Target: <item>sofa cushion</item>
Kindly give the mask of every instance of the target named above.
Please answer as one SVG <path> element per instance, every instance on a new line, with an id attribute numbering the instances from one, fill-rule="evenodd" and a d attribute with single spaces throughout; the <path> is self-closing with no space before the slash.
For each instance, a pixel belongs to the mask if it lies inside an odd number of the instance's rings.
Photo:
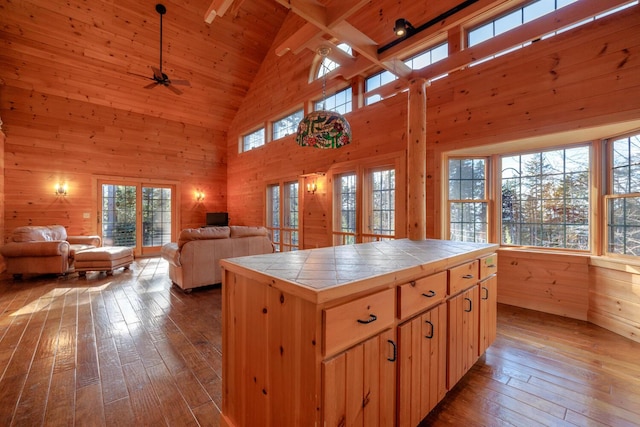
<path id="1" fill-rule="evenodd" d="M 67 233 L 65 228 L 60 225 L 52 225 L 48 226 L 24 226 L 18 227 L 12 231 L 11 241 L 16 242 L 47 241 L 63 241 L 67 239 Z"/>
<path id="2" fill-rule="evenodd" d="M 230 226 L 230 238 L 237 238 L 253 236 L 268 236 L 268 230 L 263 227 L 239 226 Z"/>
<path id="3" fill-rule="evenodd" d="M 229 238 L 230 234 L 229 227 L 223 226 L 221 227 L 209 227 L 193 229 L 183 229 L 180 234 L 178 241 L 178 245 L 180 249 L 186 243 L 190 241 L 196 240 L 215 239 L 222 239 Z"/>

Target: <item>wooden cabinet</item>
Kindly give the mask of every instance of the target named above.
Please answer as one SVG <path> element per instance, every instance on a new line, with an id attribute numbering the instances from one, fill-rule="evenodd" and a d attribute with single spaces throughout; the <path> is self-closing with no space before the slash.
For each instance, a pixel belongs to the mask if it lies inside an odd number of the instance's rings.
<path id="1" fill-rule="evenodd" d="M 494 274 L 480 283 L 480 325 L 479 348 L 479 355 L 483 355 L 486 350 L 496 339 L 497 319 L 497 275 Z"/>
<path id="2" fill-rule="evenodd" d="M 325 356 L 329 356 L 347 348 L 380 331 L 393 325 L 395 314 L 395 289 L 387 289 L 383 291 L 362 297 L 350 302 L 330 308 L 324 310 L 323 321 L 323 352 Z"/>
<path id="3" fill-rule="evenodd" d="M 260 426 L 417 426 L 473 364 L 495 337 L 495 259 L 487 256 L 497 245 L 471 244 L 459 245 L 444 241 L 413 242 L 399 240 L 387 242 L 221 260 L 223 270 L 223 376 L 221 425 L 229 427 Z M 384 257 L 403 260 L 403 265 L 416 262 L 412 267 L 390 267 L 382 262 Z M 342 281 L 363 265 L 369 265 L 370 275 L 357 275 L 358 279 Z M 294 281 L 290 269 L 300 267 Z"/>
<path id="4" fill-rule="evenodd" d="M 451 298 L 447 301 L 448 309 L 448 385 L 448 389 L 451 389 L 479 358 L 478 348 L 480 313 L 480 309 L 478 304 L 479 296 L 479 286 L 476 284 L 470 288 Z"/>
<path id="5" fill-rule="evenodd" d="M 397 350 L 393 330 L 389 329 L 349 349 L 322 363 L 323 405 L 323 425 L 327 427 L 340 426 L 384 427 L 394 425 L 395 415 L 396 368 Z"/>
<path id="6" fill-rule="evenodd" d="M 398 326 L 398 352 L 399 356 L 398 383 L 398 426 L 416 426 L 437 404 L 444 396 L 447 390 L 446 377 L 447 357 L 447 305 L 442 303 L 422 314 Z"/>
<path id="7" fill-rule="evenodd" d="M 443 301 L 447 295 L 447 272 L 445 271 L 439 273 L 415 280 L 398 287 L 398 318 L 402 320 L 406 319 L 422 311 Z"/>

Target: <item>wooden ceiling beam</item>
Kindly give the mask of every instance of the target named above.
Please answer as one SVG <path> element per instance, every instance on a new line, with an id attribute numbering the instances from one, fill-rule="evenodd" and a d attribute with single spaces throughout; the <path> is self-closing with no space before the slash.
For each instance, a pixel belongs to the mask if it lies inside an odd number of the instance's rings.
<path id="1" fill-rule="evenodd" d="M 339 0 L 334 2 L 331 6 L 327 8 L 327 26 L 330 27 L 334 26 L 337 23 L 345 20 L 366 5 L 369 4 L 370 0 L 361 0 L 353 2 L 346 2 L 343 0 Z"/>
<path id="2" fill-rule="evenodd" d="M 213 0 L 211 3 L 204 16 L 204 20 L 209 24 L 211 24 L 216 16 L 223 16 L 231 5 L 234 0 Z"/>
<path id="3" fill-rule="evenodd" d="M 379 59 L 377 51 L 378 47 L 377 43 L 344 19 L 368 2 L 358 1 L 353 5 L 340 7 L 334 12 L 329 13 L 327 8 L 321 5 L 304 0 L 275 0 L 280 4 L 289 9 L 323 32 L 329 35 L 337 40 L 348 44 L 371 64 L 365 64 L 361 61 L 354 61 L 358 66 L 369 68 L 372 63 L 392 72 L 400 77 L 405 79 L 412 71 L 398 61 L 388 57 L 384 62 Z M 277 53 L 282 54 L 289 50 L 294 50 L 302 46 L 306 46 L 305 38 L 313 37 L 313 30 L 306 25 L 298 31 L 277 48 Z"/>
<path id="4" fill-rule="evenodd" d="M 290 51 L 294 54 L 300 53 L 309 44 L 310 40 L 315 40 L 317 37 L 322 35 L 322 31 L 317 27 L 311 23 L 307 22 L 298 30 L 277 47 L 276 48 L 276 55 L 281 56 Z"/>

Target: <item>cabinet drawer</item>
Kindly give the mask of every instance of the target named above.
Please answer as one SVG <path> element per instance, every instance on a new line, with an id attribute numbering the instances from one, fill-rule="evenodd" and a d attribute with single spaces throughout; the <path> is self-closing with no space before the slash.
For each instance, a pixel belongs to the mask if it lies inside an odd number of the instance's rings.
<path id="1" fill-rule="evenodd" d="M 323 328 L 324 342 L 323 352 L 325 356 L 330 355 L 345 349 L 382 330 L 389 327 L 393 324 L 395 315 L 395 289 L 391 288 L 335 307 L 323 310 Z"/>
<path id="2" fill-rule="evenodd" d="M 480 258 L 480 280 L 483 280 L 493 274 L 497 273 L 498 261 L 498 257 L 496 253 Z"/>
<path id="3" fill-rule="evenodd" d="M 398 287 L 398 318 L 403 319 L 407 318 L 442 301 L 446 297 L 447 287 L 447 271 L 442 272 L 407 283 Z"/>
<path id="4" fill-rule="evenodd" d="M 449 295 L 453 296 L 463 290 L 464 290 L 477 283 L 479 279 L 479 261 L 475 260 L 450 269 L 449 270 Z"/>

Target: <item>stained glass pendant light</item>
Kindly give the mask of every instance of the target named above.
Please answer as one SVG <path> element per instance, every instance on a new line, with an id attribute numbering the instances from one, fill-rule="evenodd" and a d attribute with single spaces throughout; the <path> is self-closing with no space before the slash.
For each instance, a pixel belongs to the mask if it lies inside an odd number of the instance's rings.
<path id="1" fill-rule="evenodd" d="M 351 142 L 351 129 L 349 123 L 340 113 L 332 111 L 327 111 L 325 104 L 326 72 L 323 75 L 323 105 L 322 109 L 311 112 L 305 116 L 299 124 L 297 130 L 296 141 L 300 146 L 322 148 L 322 149 L 339 148 Z M 330 52 L 330 47 L 323 46 L 319 48 L 317 52 L 322 58 L 322 66 L 324 66 L 324 61 Z"/>

